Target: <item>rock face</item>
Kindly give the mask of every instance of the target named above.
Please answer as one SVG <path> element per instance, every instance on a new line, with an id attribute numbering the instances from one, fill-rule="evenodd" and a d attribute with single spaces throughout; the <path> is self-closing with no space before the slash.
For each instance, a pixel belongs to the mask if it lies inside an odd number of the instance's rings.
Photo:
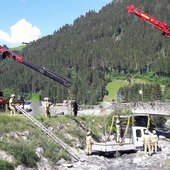
<path id="1" fill-rule="evenodd" d="M 11 155 L 5 152 L 6 151 L 1 151 L 0 149 L 0 160 L 4 160 L 10 162 L 11 163 L 15 163 L 15 158 Z"/>
<path id="2" fill-rule="evenodd" d="M 39 159 L 40 158 L 41 158 L 44 152 L 44 149 L 41 147 L 37 147 L 35 151 L 35 152 Z"/>

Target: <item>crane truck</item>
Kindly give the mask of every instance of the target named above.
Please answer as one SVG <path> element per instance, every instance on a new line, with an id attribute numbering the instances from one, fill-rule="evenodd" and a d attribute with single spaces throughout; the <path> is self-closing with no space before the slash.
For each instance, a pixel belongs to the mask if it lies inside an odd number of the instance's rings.
<path id="1" fill-rule="evenodd" d="M 102 141 L 98 142 L 94 142 L 92 145 L 92 153 L 103 154 L 115 155 L 123 153 L 131 152 L 135 152 L 139 150 L 144 150 L 144 137 L 146 134 L 147 132 L 151 137 L 152 135 L 152 133 L 148 130 L 150 123 L 150 116 L 148 116 L 148 120 L 146 128 L 145 126 L 143 126 L 135 125 L 135 120 L 134 116 L 139 116 L 140 114 L 135 115 L 133 114 L 128 116 L 125 115 L 113 116 L 110 131 L 106 136 L 102 136 L 104 137 L 104 141 L 102 138 Z M 116 123 L 119 118 L 127 120 L 126 126 L 122 121 L 122 123 L 119 124 L 121 128 L 120 129 L 120 133 L 119 140 L 117 134 L 113 135 L 111 135 L 112 133 L 112 129 L 114 125 L 114 120 L 116 116 L 117 118 Z M 159 145 L 157 149 L 161 149 L 159 147 Z"/>
<path id="2" fill-rule="evenodd" d="M 107 154 L 105 153 L 116 154 L 117 152 L 121 153 L 130 151 L 134 151 L 143 150 L 144 143 L 143 143 L 145 132 L 147 129 L 146 127 L 136 126 L 131 126 L 133 127 L 129 128 L 129 131 L 125 138 L 123 143 L 117 142 L 114 140 L 107 141 L 101 142 L 95 142 L 92 146 L 92 152 L 95 153 L 102 153 Z M 148 133 L 151 134 L 151 132 Z"/>
<path id="3" fill-rule="evenodd" d="M 33 63 L 19 55 L 12 52 L 5 48 L 1 46 L 0 47 L 0 58 L 2 59 L 6 59 L 4 58 L 8 57 L 20 63 L 21 64 L 23 64 L 32 69 L 33 69 L 41 74 L 44 74 L 42 75 L 46 76 L 51 79 L 61 84 L 66 87 L 72 86 L 71 85 L 71 81 L 69 79 L 62 76 L 52 71 L 47 68 L 39 66 Z"/>
<path id="4" fill-rule="evenodd" d="M 131 5 L 127 7 L 128 9 L 128 13 L 131 14 L 129 13 L 133 13 L 137 16 L 142 20 L 147 22 L 153 26 L 155 28 L 161 31 L 162 31 L 162 35 L 167 36 L 165 37 L 170 38 L 170 26 L 168 26 L 166 22 L 161 22 L 157 20 L 157 19 L 146 13 L 140 10 L 133 5 Z"/>

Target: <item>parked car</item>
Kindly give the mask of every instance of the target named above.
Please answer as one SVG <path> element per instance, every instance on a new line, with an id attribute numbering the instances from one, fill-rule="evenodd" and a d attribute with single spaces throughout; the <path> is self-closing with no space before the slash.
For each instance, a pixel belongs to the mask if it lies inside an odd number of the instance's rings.
<path id="1" fill-rule="evenodd" d="M 167 138 L 170 138 L 170 130 L 168 129 L 166 129 L 162 130 L 164 129 L 159 129 L 157 127 L 156 131 L 156 134 L 159 136 L 163 136 Z"/>
<path id="2" fill-rule="evenodd" d="M 32 101 L 24 101 L 24 110 L 28 111 L 26 112 L 31 112 L 32 110 Z"/>

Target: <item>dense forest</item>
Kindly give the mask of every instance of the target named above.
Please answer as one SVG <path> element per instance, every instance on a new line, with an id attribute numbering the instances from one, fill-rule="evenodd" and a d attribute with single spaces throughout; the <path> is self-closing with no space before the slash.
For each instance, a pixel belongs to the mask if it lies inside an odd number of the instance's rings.
<path id="1" fill-rule="evenodd" d="M 148 72 L 152 72 L 154 75 L 168 77 L 170 76 L 170 39 L 162 36 L 161 32 L 155 29 L 135 16 L 127 13 L 127 6 L 133 4 L 140 9 L 150 14 L 161 21 L 165 21 L 170 24 L 170 5 L 169 0 L 151 0 L 147 1 L 143 0 L 116 0 L 102 8 L 99 12 L 89 11 L 85 14 L 75 19 L 72 25 L 67 24 L 52 34 L 32 42 L 23 48 L 19 53 L 27 59 L 36 64 L 47 67 L 55 72 L 71 79 L 72 85 L 69 89 L 62 86 L 26 67 L 9 59 L 0 62 L 0 73 L 1 78 L 0 85 L 0 89 L 4 90 L 5 88 L 10 89 L 17 94 L 30 94 L 31 92 L 40 93 L 42 97 L 47 96 L 56 101 L 61 101 L 64 99 L 76 99 L 79 103 L 90 104 L 95 104 L 103 99 L 103 96 L 108 93 L 105 88 L 110 79 L 108 77 L 121 74 L 136 74 L 143 75 Z"/>
<path id="2" fill-rule="evenodd" d="M 155 83 L 154 84 L 150 83 L 150 84 L 145 83 L 145 84 L 140 83 L 138 84 L 136 83 L 132 85 L 130 84 L 127 86 L 121 87 L 118 92 L 118 101 L 121 102 L 139 102 L 141 101 L 146 102 L 158 100 L 161 100 L 162 96 L 162 91 L 160 85 Z"/>

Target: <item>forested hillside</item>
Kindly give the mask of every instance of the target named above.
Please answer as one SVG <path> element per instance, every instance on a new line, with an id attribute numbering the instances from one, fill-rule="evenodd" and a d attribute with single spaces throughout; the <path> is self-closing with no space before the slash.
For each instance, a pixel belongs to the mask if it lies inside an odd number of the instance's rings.
<path id="1" fill-rule="evenodd" d="M 124 74 L 138 74 L 142 75 L 147 72 L 151 72 L 156 75 L 170 77 L 170 39 L 167 38 L 161 35 L 161 32 L 151 27 L 150 25 L 136 17 L 127 13 L 127 6 L 133 4 L 140 9 L 150 14 L 161 21 L 165 21 L 170 24 L 170 5 L 169 0 L 151 0 L 147 1 L 141 0 L 116 0 L 102 8 L 99 12 L 91 11 L 87 12 L 84 16 L 80 16 L 74 20 L 73 25 L 66 25 L 52 34 L 31 43 L 24 48 L 21 53 L 24 57 L 39 65 L 47 67 L 54 71 L 67 77 L 72 80 L 72 85 L 69 89 L 62 86 L 28 68 L 8 59 L 0 62 L 1 74 L 0 89 L 9 88 L 20 94 L 34 92 L 40 92 L 42 96 L 49 96 L 54 100 L 62 101 L 64 99 L 75 99 L 80 103 L 87 103 L 94 104 L 103 99 L 103 97 L 106 93 L 105 87 L 109 80 L 107 75 Z"/>

